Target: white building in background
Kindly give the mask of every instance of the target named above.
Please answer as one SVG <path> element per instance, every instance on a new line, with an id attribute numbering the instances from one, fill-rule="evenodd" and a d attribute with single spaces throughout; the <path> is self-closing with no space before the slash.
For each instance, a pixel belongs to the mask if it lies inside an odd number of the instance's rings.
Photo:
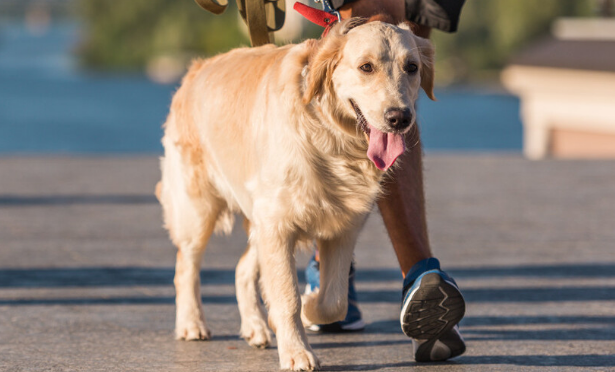
<path id="1" fill-rule="evenodd" d="M 521 98 L 521 116 L 524 128 L 524 153 L 528 158 L 537 159 L 548 157 L 565 158 L 615 158 L 615 18 L 599 18 L 595 19 L 561 19 L 554 24 L 552 37 L 536 44 L 519 55 L 502 73 L 503 85 Z"/>

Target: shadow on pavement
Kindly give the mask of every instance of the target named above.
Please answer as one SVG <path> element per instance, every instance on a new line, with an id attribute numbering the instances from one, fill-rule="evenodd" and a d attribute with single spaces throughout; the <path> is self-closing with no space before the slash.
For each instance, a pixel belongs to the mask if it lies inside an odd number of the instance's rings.
<path id="1" fill-rule="evenodd" d="M 152 194 L 138 195 L 70 195 L 28 196 L 6 195 L 0 195 L 0 207 L 25 207 L 29 206 L 78 205 L 130 204 L 157 204 L 158 202 L 152 191 Z"/>
<path id="2" fill-rule="evenodd" d="M 592 340 L 615 341 L 615 317 L 611 316 L 513 316 L 491 317 L 477 317 L 467 316 L 461 321 L 460 325 L 464 338 L 468 341 L 511 340 Z M 400 334 L 400 328 L 399 319 L 378 321 L 368 324 L 365 330 L 366 333 L 381 334 Z M 510 328 L 516 325 L 525 329 Z M 482 330 L 481 327 L 489 327 Z M 541 327 L 548 327 L 542 330 Z"/>
<path id="3" fill-rule="evenodd" d="M 615 264 L 607 263 L 597 263 L 593 264 L 571 264 L 524 266 L 490 267 L 460 268 L 442 266 L 452 277 L 459 279 L 470 279 L 512 277 L 531 278 L 551 278 L 555 277 L 570 278 L 581 277 L 585 278 L 606 277 L 615 277 Z M 399 270 L 393 269 L 366 269 L 358 266 L 356 274 L 356 281 L 399 281 L 401 286 L 402 277 Z"/>
<path id="4" fill-rule="evenodd" d="M 90 267 L 88 268 L 64 268 L 0 269 L 0 288 L 28 288 L 124 286 L 172 285 L 175 268 L 169 267 Z M 452 269 L 447 271 L 457 278 L 526 277 L 560 277 L 564 278 L 579 277 L 589 278 L 602 277 L 615 277 L 615 264 L 585 264 L 579 265 L 526 266 L 520 267 L 506 267 L 496 268 L 490 267 L 471 269 Z M 552 298 L 562 295 L 580 300 L 593 299 L 615 299 L 615 292 L 609 287 L 578 287 L 580 288 L 519 289 L 511 288 L 494 290 L 490 289 L 462 289 L 465 296 L 471 301 L 504 301 L 508 299 L 512 301 L 535 301 L 546 295 Z M 368 269 L 358 268 L 356 278 L 357 282 L 372 282 L 399 281 L 400 291 L 362 291 L 361 301 L 388 302 L 400 301 L 402 278 L 397 269 Z M 201 279 L 204 285 L 235 284 L 234 269 L 206 269 L 201 271 Z M 300 282 L 305 283 L 303 269 L 298 269 L 297 272 Z M 581 292 L 591 292 L 586 295 Z"/>
<path id="5" fill-rule="evenodd" d="M 82 268 L 0 269 L 0 288 L 41 288 L 163 286 L 172 286 L 174 273 L 174 268 L 112 267 Z M 467 302 L 514 302 L 615 301 L 615 289 L 611 286 L 582 286 L 578 287 L 538 288 L 475 288 L 461 289 Z M 492 268 L 452 270 L 459 277 L 482 277 L 487 271 L 492 276 L 518 276 L 520 271 L 525 277 L 534 275 L 554 277 L 563 276 L 565 272 L 575 276 L 593 277 L 598 276 L 607 277 L 615 275 L 615 265 L 587 264 L 578 266 L 562 265 L 512 268 Z M 0 299 L 0 304 L 9 305 L 77 304 L 160 303 L 173 302 L 167 298 L 145 297 L 139 298 L 63 299 Z M 401 288 L 392 290 L 358 290 L 358 297 L 360 303 L 399 303 L 401 299 Z M 233 285 L 235 281 L 234 270 L 224 269 L 208 269 L 201 272 L 202 285 Z M 389 281 L 393 273 L 398 276 L 397 270 L 358 270 L 357 281 Z M 234 303 L 234 296 L 207 297 L 204 301 L 215 303 Z M 298 269 L 299 282 L 304 282 L 303 270 Z"/>
<path id="6" fill-rule="evenodd" d="M 504 364 L 523 366 L 560 366 L 583 367 L 610 367 L 615 366 L 615 354 L 611 355 L 602 355 L 590 354 L 586 355 L 580 354 L 578 355 L 533 355 L 511 356 L 467 356 L 459 360 L 460 364 L 469 365 L 473 365 L 495 364 L 506 365 Z"/>
<path id="7" fill-rule="evenodd" d="M 161 286 L 173 284 L 174 268 L 115 267 L 92 267 L 90 268 L 61 268 L 39 269 L 0 269 L 0 288 L 44 288 L 67 287 L 113 287 L 136 286 Z M 204 284 L 234 284 L 235 280 L 234 270 L 220 269 L 201 270 L 201 279 Z"/>
<path id="8" fill-rule="evenodd" d="M 463 324 L 466 326 L 490 326 L 494 325 L 498 326 L 519 325 L 542 324 L 598 324 L 609 324 L 615 327 L 615 316 L 513 316 L 483 316 L 479 317 L 465 316 Z"/>
<path id="9" fill-rule="evenodd" d="M 510 330 L 506 329 L 500 330 L 473 330 L 463 329 L 463 335 L 465 340 L 470 341 L 509 340 L 554 340 L 565 340 L 569 341 L 576 340 L 611 341 L 615 340 L 615 327 L 588 327 L 580 328 L 585 324 L 576 324 L 579 328 L 571 329 L 548 329 Z M 564 327 L 569 326 L 568 322 L 559 324 Z"/>
<path id="10" fill-rule="evenodd" d="M 0 306 L 38 306 L 61 305 L 155 305 L 164 304 L 175 305 L 175 297 L 163 296 L 148 296 L 136 297 L 132 296 L 130 297 L 116 297 L 94 298 L 36 298 L 0 299 Z M 205 304 L 236 304 L 236 296 L 229 296 L 221 295 L 219 296 L 202 296 L 202 302 Z"/>
<path id="11" fill-rule="evenodd" d="M 368 371 L 373 371 L 388 368 L 416 367 L 425 365 L 436 366 L 477 365 L 503 365 L 528 366 L 561 367 L 611 367 L 615 366 L 615 355 L 597 355 L 565 355 L 557 356 L 533 355 L 511 356 L 468 356 L 460 357 L 458 360 L 441 363 L 427 364 L 421 364 L 413 362 L 408 362 L 377 364 L 367 364 L 323 366 L 322 371 L 351 371 L 355 370 Z"/>
<path id="12" fill-rule="evenodd" d="M 462 289 L 463 297 L 469 302 L 557 302 L 564 301 L 568 302 L 589 301 L 611 301 L 615 300 L 615 288 L 611 286 L 585 286 L 581 287 L 541 288 L 500 288 Z M 364 291 L 358 290 L 358 296 L 359 302 L 368 303 L 377 303 L 386 302 L 401 303 L 401 290 L 384 290 Z"/>
<path id="13" fill-rule="evenodd" d="M 325 343 L 310 342 L 310 346 L 314 349 L 346 348 L 363 347 L 386 346 L 404 344 L 406 344 L 410 347 L 412 347 L 410 339 L 404 339 L 402 340 L 389 340 L 369 341 L 347 342 L 323 342 Z M 398 331 L 399 334 L 402 331 Z"/>

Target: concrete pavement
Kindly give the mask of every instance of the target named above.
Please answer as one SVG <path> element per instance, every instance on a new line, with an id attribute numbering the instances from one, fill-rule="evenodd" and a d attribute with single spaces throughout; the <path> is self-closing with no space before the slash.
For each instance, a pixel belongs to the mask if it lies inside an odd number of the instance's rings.
<path id="1" fill-rule="evenodd" d="M 455 276 L 468 302 L 467 314 L 460 327 L 468 343 L 467 354 L 448 363 L 421 366 L 413 362 L 410 341 L 400 332 L 398 320 L 401 281 L 393 252 L 377 212 L 370 217 L 356 249 L 357 281 L 361 309 L 368 324 L 366 331 L 355 335 L 310 335 L 310 341 L 326 370 L 409 371 L 615 371 L 615 161 L 551 161 L 529 162 L 513 155 L 429 155 L 426 160 L 428 212 L 433 248 L 447 270 Z M 234 267 L 246 243 L 240 228 L 231 237 L 215 237 L 205 257 L 202 292 L 206 315 L 215 337 L 209 342 L 181 342 L 173 340 L 174 311 L 173 268 L 175 251 L 161 226 L 161 212 L 152 192 L 159 175 L 156 157 L 38 157 L 0 157 L 0 371 L 272 371 L 278 368 L 277 349 L 255 350 L 238 338 L 239 316 L 234 296 Z M 307 257 L 302 255 L 298 261 L 304 266 Z"/>

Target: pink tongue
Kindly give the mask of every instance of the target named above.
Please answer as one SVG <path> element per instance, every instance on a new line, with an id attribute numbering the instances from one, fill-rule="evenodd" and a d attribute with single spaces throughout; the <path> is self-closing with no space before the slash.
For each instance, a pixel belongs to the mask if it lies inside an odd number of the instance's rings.
<path id="1" fill-rule="evenodd" d="M 368 124 L 370 129 L 369 140 L 369 145 L 367 153 L 368 157 L 373 161 L 377 168 L 385 172 L 405 150 L 405 143 L 401 134 L 388 133 L 384 133 L 372 126 Z"/>

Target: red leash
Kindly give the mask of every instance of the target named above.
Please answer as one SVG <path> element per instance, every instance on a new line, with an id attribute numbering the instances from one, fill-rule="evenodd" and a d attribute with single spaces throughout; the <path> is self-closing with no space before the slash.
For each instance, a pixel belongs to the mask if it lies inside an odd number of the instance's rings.
<path id="1" fill-rule="evenodd" d="M 304 17 L 310 21 L 325 28 L 323 34 L 323 38 L 327 34 L 335 22 L 339 21 L 337 16 L 326 11 L 310 7 L 302 3 L 296 2 L 293 7 L 297 11 Z"/>

